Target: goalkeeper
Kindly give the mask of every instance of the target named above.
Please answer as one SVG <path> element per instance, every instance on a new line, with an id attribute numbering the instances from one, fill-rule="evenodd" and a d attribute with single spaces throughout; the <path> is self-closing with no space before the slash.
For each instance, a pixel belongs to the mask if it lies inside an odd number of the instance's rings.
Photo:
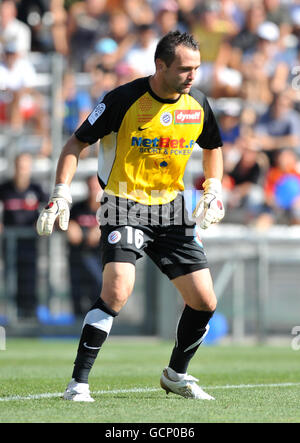
<path id="1" fill-rule="evenodd" d="M 114 319 L 125 304 L 134 286 L 136 261 L 146 253 L 172 282 L 181 294 L 185 305 L 176 329 L 176 340 L 168 364 L 161 374 L 160 384 L 163 390 L 188 398 L 209 400 L 213 398 L 197 384 L 198 380 L 187 373 L 188 365 L 208 331 L 208 324 L 216 308 L 216 299 L 206 257 L 197 230 L 198 226 L 204 229 L 221 220 L 224 215 L 221 194 L 221 181 L 223 168 L 221 147 L 222 143 L 216 121 L 205 95 L 192 86 L 200 61 L 199 45 L 190 34 L 174 31 L 163 37 L 158 43 L 155 54 L 156 71 L 153 76 L 138 79 L 119 87 L 108 93 L 63 147 L 57 166 L 55 187 L 47 207 L 41 212 L 37 225 L 39 235 L 51 235 L 56 217 L 62 230 L 68 229 L 69 207 L 72 202 L 69 187 L 76 170 L 80 153 L 84 148 L 100 140 L 98 179 L 104 191 L 101 203 L 100 223 L 101 235 L 100 245 L 103 267 L 103 287 L 98 299 L 85 317 L 71 379 L 64 394 L 65 400 L 80 401 L 94 401 L 90 394 L 88 376 L 100 349 L 110 332 Z M 184 170 L 196 142 L 203 150 L 204 192 L 194 211 L 193 220 L 189 220 L 182 195 Z"/>

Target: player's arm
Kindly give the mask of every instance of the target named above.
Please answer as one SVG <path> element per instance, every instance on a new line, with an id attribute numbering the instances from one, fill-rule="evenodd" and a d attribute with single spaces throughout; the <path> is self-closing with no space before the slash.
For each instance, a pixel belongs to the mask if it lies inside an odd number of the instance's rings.
<path id="1" fill-rule="evenodd" d="M 193 213 L 196 222 L 201 228 L 206 229 L 213 223 L 220 221 L 224 216 L 224 209 L 221 197 L 221 192 L 222 188 L 221 183 L 223 172 L 223 162 L 221 146 L 223 145 L 217 122 L 212 110 L 206 97 L 198 90 L 194 90 L 190 93 L 197 102 L 201 105 L 204 111 L 204 115 L 203 128 L 197 140 L 197 144 L 202 148 L 203 158 L 203 168 L 205 179 L 203 186 L 204 192 Z"/>
<path id="2" fill-rule="evenodd" d="M 212 178 L 217 179 L 221 182 L 223 175 L 223 158 L 222 151 L 220 147 L 213 149 L 203 149 L 203 168 L 205 179 L 209 179 Z"/>
<path id="3" fill-rule="evenodd" d="M 37 231 L 39 235 L 50 235 L 53 230 L 54 223 L 57 217 L 59 218 L 59 225 L 62 230 L 67 230 L 68 228 L 70 213 L 70 206 L 72 202 L 72 199 L 70 191 L 70 185 L 76 171 L 80 154 L 83 149 L 88 146 L 88 143 L 82 142 L 73 134 L 65 144 L 60 155 L 57 167 L 55 185 L 54 189 L 47 206 L 42 211 L 37 222 Z"/>
<path id="4" fill-rule="evenodd" d="M 117 132 L 120 125 L 120 109 L 123 109 L 125 97 L 128 103 L 128 95 L 120 97 L 120 92 L 121 86 L 115 90 L 110 92 L 104 97 L 102 102 L 98 104 L 87 118 L 69 139 L 63 148 L 58 163 L 56 173 L 55 187 L 48 204 L 39 217 L 37 224 L 37 231 L 39 235 L 51 235 L 55 219 L 59 216 L 59 225 L 62 230 L 67 230 L 69 221 L 70 212 L 69 208 L 72 202 L 70 191 L 70 185 L 76 171 L 79 158 L 81 151 L 86 147 L 95 143 L 100 139 L 112 132 Z"/>
<path id="5" fill-rule="evenodd" d="M 56 179 L 55 184 L 65 184 L 69 186 L 71 183 L 77 168 L 80 154 L 84 148 L 88 146 L 88 143 L 82 142 L 73 134 L 66 143 L 62 150 L 58 161 L 56 173 Z"/>
<path id="6" fill-rule="evenodd" d="M 206 229 L 213 223 L 217 223 L 224 217 L 225 213 L 222 198 L 222 186 L 221 182 L 223 174 L 223 160 L 222 151 L 220 147 L 213 149 L 203 149 L 203 168 L 205 179 L 203 186 L 204 192 L 193 213 L 194 218 L 201 228 Z"/>

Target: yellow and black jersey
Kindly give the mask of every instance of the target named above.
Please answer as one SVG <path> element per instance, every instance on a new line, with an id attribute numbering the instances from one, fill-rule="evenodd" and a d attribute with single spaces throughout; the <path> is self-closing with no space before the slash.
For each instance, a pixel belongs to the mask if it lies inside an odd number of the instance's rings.
<path id="1" fill-rule="evenodd" d="M 148 77 L 138 79 L 114 89 L 105 96 L 75 133 L 76 137 L 81 141 L 92 144 L 101 139 L 100 145 L 98 174 L 101 185 L 107 193 L 148 205 L 157 204 L 164 204 L 174 200 L 178 192 L 184 190 L 183 177 L 187 162 L 196 143 L 204 149 L 210 149 L 222 146 L 220 134 L 215 118 L 205 95 L 195 88 L 191 88 L 189 94 L 183 94 L 176 100 L 161 99 L 151 90 Z"/>

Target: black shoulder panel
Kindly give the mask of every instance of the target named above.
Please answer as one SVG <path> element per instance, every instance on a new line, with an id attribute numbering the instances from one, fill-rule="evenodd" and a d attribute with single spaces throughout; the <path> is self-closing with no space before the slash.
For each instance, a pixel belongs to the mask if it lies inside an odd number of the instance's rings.
<path id="1" fill-rule="evenodd" d="M 107 93 L 104 97 L 101 103 L 98 104 L 92 112 L 82 124 L 75 132 L 76 137 L 81 141 L 91 144 L 95 143 L 97 140 L 113 132 L 118 132 L 125 114 L 135 101 L 145 93 L 148 89 L 148 78 L 144 77 L 135 80 L 129 83 L 122 85 Z"/>

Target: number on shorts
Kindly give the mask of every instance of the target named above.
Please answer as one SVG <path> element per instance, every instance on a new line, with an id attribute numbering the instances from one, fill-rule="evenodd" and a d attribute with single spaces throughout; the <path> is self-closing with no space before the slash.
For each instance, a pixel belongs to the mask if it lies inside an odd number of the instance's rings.
<path id="1" fill-rule="evenodd" d="M 143 231 L 142 231 L 138 229 L 134 229 L 130 226 L 126 226 L 127 236 L 127 240 L 128 244 L 134 244 L 138 250 L 139 249 L 142 247 L 142 246 L 144 242 L 144 238 L 143 235 L 144 235 Z"/>

